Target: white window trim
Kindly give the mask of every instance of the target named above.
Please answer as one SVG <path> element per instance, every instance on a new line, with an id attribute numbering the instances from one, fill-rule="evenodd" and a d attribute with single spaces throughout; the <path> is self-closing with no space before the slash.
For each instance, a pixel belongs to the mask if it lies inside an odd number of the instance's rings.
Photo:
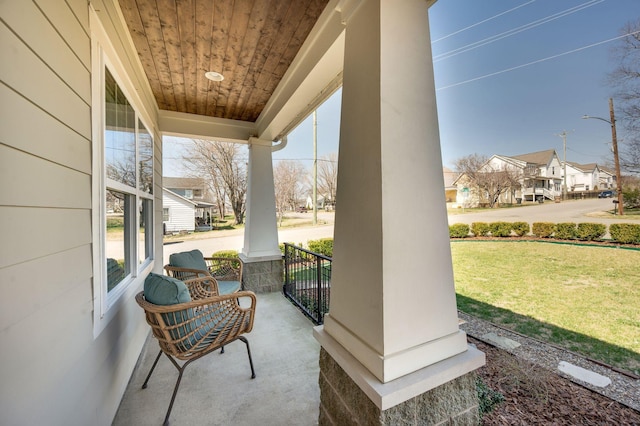
<path id="1" fill-rule="evenodd" d="M 127 74 L 94 9 L 90 7 L 90 20 L 92 55 L 91 61 L 92 108 L 92 211 L 93 271 L 93 335 L 96 339 L 115 316 L 126 301 L 130 301 L 141 288 L 145 277 L 153 270 L 155 254 L 152 249 L 151 259 L 140 264 L 135 249 L 131 256 L 132 271 L 125 278 L 123 283 L 107 294 L 106 249 L 105 245 L 106 215 L 105 191 L 107 179 L 104 164 L 104 131 L 105 127 L 104 106 L 104 96 L 105 66 L 109 69 L 127 98 L 136 111 L 136 116 L 145 126 L 155 141 L 157 133 L 153 126 L 148 126 L 151 121 L 145 113 L 138 98 L 131 96 L 135 91 L 131 82 L 126 79 Z M 134 230 L 131 234 L 129 244 L 139 250 L 137 239 L 139 235 L 138 227 L 134 226 Z M 131 208 L 135 210 L 136 223 L 139 223 L 138 202 L 133 202 Z M 152 218 L 155 213 L 155 204 L 158 198 L 154 194 L 149 197 L 154 203 Z M 156 238 L 154 227 L 155 220 L 151 220 L 152 234 Z M 116 190 L 117 185 L 109 185 Z M 141 199 L 137 195 L 136 200 Z"/>

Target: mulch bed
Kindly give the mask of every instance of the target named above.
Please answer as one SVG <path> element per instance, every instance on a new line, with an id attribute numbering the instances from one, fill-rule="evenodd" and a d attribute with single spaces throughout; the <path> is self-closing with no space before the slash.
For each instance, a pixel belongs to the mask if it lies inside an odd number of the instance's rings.
<path id="1" fill-rule="evenodd" d="M 519 358 L 505 351 L 469 337 L 469 341 L 486 354 L 488 364 L 477 371 L 480 377 L 490 389 L 501 393 L 504 397 L 504 401 L 495 405 L 493 410 L 482 418 L 482 425 L 530 425 L 534 424 L 555 425 L 640 425 L 640 412 L 605 397 L 541 367 Z"/>

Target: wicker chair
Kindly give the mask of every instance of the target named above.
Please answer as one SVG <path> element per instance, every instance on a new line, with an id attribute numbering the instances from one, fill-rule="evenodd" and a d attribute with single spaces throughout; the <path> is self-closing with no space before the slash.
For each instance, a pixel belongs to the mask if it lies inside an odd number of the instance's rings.
<path id="1" fill-rule="evenodd" d="M 227 295 L 218 295 L 208 289 L 212 281 L 211 277 L 204 277 L 184 281 L 192 301 L 168 305 L 158 305 L 148 302 L 143 291 L 136 295 L 136 301 L 144 309 L 147 322 L 151 326 L 153 335 L 158 341 L 160 350 L 142 386 L 144 390 L 163 352 L 179 372 L 170 403 L 163 424 L 168 425 L 171 412 L 184 370 L 192 362 L 236 340 L 244 342 L 247 348 L 252 378 L 256 378 L 248 340 L 242 335 L 252 330 L 255 313 L 256 298 L 254 292 L 242 291 Z M 249 298 L 250 306 L 246 308 L 241 307 L 239 298 Z M 181 365 L 175 360 L 186 361 Z M 155 275 L 166 279 L 171 280 L 171 278 Z"/>
<path id="2" fill-rule="evenodd" d="M 211 291 L 216 291 L 220 294 L 229 294 L 242 289 L 242 263 L 239 259 L 218 257 L 204 257 L 198 249 L 193 251 L 174 254 L 170 256 L 169 264 L 164 266 L 167 275 L 184 281 L 190 279 L 198 277 L 213 277 L 215 280 L 215 288 L 212 287 Z"/>

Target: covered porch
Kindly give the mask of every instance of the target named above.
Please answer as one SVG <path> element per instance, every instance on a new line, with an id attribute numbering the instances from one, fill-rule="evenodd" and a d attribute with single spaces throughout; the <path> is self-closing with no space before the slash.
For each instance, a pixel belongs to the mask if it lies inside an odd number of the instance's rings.
<path id="1" fill-rule="evenodd" d="M 258 301 L 254 329 L 247 337 L 250 343 L 257 377 L 252 381 L 244 343 L 235 342 L 225 348 L 225 354 L 213 353 L 193 363 L 186 370 L 173 408 L 171 425 L 317 425 L 320 397 L 318 382 L 319 367 L 318 360 L 320 346 L 312 334 L 313 323 L 278 292 L 258 294 Z M 128 385 L 113 423 L 114 426 L 157 424 L 162 424 L 178 372 L 163 355 L 146 389 L 140 388 L 158 352 L 158 343 L 149 335 Z"/>

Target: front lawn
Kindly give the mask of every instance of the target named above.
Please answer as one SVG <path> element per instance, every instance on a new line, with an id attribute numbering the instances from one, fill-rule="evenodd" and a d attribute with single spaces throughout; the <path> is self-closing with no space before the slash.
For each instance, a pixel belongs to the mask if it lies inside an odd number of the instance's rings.
<path id="1" fill-rule="evenodd" d="M 600 247 L 575 246 L 533 242 L 451 241 L 458 307 L 462 311 L 535 338 L 559 345 L 597 360 L 640 374 L 640 251 Z"/>

